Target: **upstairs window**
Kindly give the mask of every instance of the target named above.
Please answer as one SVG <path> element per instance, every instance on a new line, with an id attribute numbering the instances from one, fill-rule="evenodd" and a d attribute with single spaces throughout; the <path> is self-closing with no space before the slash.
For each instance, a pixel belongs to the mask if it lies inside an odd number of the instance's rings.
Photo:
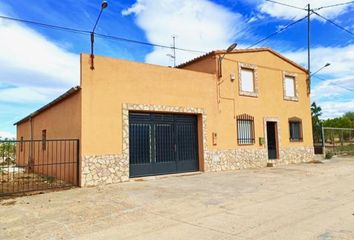
<path id="1" fill-rule="evenodd" d="M 254 119 L 252 116 L 245 114 L 237 116 L 237 140 L 239 145 L 247 145 L 254 144 L 255 142 L 254 123 Z"/>
<path id="2" fill-rule="evenodd" d="M 285 76 L 285 96 L 288 97 L 296 97 L 295 86 L 295 77 L 291 76 Z"/>
<path id="3" fill-rule="evenodd" d="M 286 73 L 284 75 L 283 83 L 284 99 L 287 100 L 298 101 L 297 84 L 296 76 L 294 74 L 290 74 Z"/>
<path id="4" fill-rule="evenodd" d="M 297 118 L 291 118 L 290 120 L 289 118 L 289 122 L 290 140 L 292 142 L 298 142 L 303 140 L 302 131 L 302 123 L 301 119 Z"/>
<path id="5" fill-rule="evenodd" d="M 256 65 L 245 63 L 240 63 L 240 61 L 238 65 L 239 75 L 239 95 L 244 96 L 254 97 L 258 97 L 258 86 L 257 73 L 257 69 Z"/>
<path id="6" fill-rule="evenodd" d="M 255 82 L 254 71 L 253 69 L 245 68 L 241 67 L 241 78 L 240 87 L 242 92 L 249 92 L 254 93 L 255 91 Z"/>

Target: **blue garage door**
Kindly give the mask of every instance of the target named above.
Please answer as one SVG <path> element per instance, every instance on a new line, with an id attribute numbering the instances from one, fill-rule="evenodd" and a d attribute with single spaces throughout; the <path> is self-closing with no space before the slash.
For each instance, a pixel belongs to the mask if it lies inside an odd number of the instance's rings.
<path id="1" fill-rule="evenodd" d="M 129 141 L 130 163 L 130 177 L 135 177 L 153 175 L 194 171 L 198 171 L 198 155 L 197 132 L 197 119 L 195 115 L 166 114 L 150 113 L 134 113 L 129 113 Z"/>

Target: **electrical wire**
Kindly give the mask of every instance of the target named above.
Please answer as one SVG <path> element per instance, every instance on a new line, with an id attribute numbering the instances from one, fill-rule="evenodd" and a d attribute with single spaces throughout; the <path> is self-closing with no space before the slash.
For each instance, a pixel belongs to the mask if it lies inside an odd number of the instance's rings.
<path id="1" fill-rule="evenodd" d="M 250 45 L 245 49 L 247 49 L 251 48 L 259 44 L 260 43 L 265 41 L 286 30 L 296 24 L 306 19 L 308 17 L 306 14 L 306 16 L 302 18 L 297 20 L 297 21 L 292 22 L 276 31 L 277 32 L 274 32 L 266 37 Z"/>
<path id="2" fill-rule="evenodd" d="M 72 33 L 87 35 L 91 34 L 91 31 L 66 27 L 55 25 L 47 24 L 33 21 L 15 18 L 0 15 L 0 19 L 30 24 L 55 30 L 64 31 Z M 103 38 L 110 39 L 118 41 L 122 41 L 132 43 L 151 46 L 156 47 L 171 49 L 174 49 L 172 46 L 163 45 L 161 44 L 157 44 L 141 41 L 125 38 L 121 37 L 102 34 L 97 33 L 93 33 L 95 34 L 95 36 Z M 197 50 L 182 48 L 178 48 L 176 47 L 175 49 L 181 51 L 191 52 L 196 53 L 207 53 L 204 51 Z"/>
<path id="3" fill-rule="evenodd" d="M 272 0 L 265 0 L 263 1 L 274 3 L 279 5 L 286 6 L 292 8 L 301 10 L 305 10 L 306 12 L 306 9 L 299 7 L 291 5 L 285 3 L 279 2 Z"/>
<path id="4" fill-rule="evenodd" d="M 352 35 L 353 37 L 354 35 L 354 33 L 347 29 L 341 26 L 333 21 L 329 19 L 314 11 L 311 12 L 323 19 L 335 26 L 340 29 Z"/>
<path id="5" fill-rule="evenodd" d="M 314 9 L 313 10 L 315 11 L 327 8 L 335 7 L 340 6 L 352 4 L 354 4 L 354 1 L 349 1 L 351 2 L 339 3 L 331 5 L 324 6 Z"/>
<path id="6" fill-rule="evenodd" d="M 344 89 L 351 92 L 354 92 L 354 89 L 352 89 L 336 84 L 337 83 L 328 82 L 328 84 L 339 87 L 340 88 Z M 331 81 L 326 79 L 325 79 L 321 77 L 314 75 L 315 76 L 311 76 L 313 77 L 323 81 Z"/>
<path id="7" fill-rule="evenodd" d="M 56 30 L 59 30 L 68 32 L 82 34 L 90 34 L 91 32 L 89 31 L 65 27 L 54 25 L 47 24 L 33 21 L 21 19 L 4 16 L 0 15 L 0 19 L 19 22 L 24 23 L 35 25 L 42 27 L 48 28 Z"/>

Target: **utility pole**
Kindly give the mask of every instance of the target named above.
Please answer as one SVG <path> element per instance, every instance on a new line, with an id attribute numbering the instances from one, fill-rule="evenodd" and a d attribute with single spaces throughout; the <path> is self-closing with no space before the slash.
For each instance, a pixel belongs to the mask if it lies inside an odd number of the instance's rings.
<path id="1" fill-rule="evenodd" d="M 172 38 L 173 36 L 173 55 L 174 63 L 174 67 L 176 67 L 176 46 L 175 37 L 173 34 Z"/>
<path id="2" fill-rule="evenodd" d="M 172 50 L 172 54 L 167 54 L 168 57 L 172 58 L 174 63 L 174 67 L 176 67 L 176 38 L 175 40 L 176 36 L 174 35 L 172 35 L 173 41 L 173 45 L 171 46 Z"/>
<path id="3" fill-rule="evenodd" d="M 311 90 L 311 40 L 311 21 L 310 17 L 311 15 L 311 11 L 310 4 L 307 5 L 307 10 L 308 14 L 307 16 L 308 26 L 307 41 L 308 47 L 307 45 L 308 51 L 308 94 L 310 94 Z"/>

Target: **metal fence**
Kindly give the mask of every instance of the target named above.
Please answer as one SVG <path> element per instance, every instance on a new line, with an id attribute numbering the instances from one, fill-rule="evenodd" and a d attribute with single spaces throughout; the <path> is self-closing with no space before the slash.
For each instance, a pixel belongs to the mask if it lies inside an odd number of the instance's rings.
<path id="1" fill-rule="evenodd" d="M 61 188 L 66 188 L 79 185 L 79 140 L 75 139 L 64 139 L 60 140 L 33 140 L 5 141 L 0 141 L 0 196 L 35 191 L 40 191 Z"/>
<path id="2" fill-rule="evenodd" d="M 354 128 L 337 128 L 323 127 L 322 130 L 322 140 L 323 152 L 324 154 L 329 153 L 333 155 L 354 155 Z"/>

